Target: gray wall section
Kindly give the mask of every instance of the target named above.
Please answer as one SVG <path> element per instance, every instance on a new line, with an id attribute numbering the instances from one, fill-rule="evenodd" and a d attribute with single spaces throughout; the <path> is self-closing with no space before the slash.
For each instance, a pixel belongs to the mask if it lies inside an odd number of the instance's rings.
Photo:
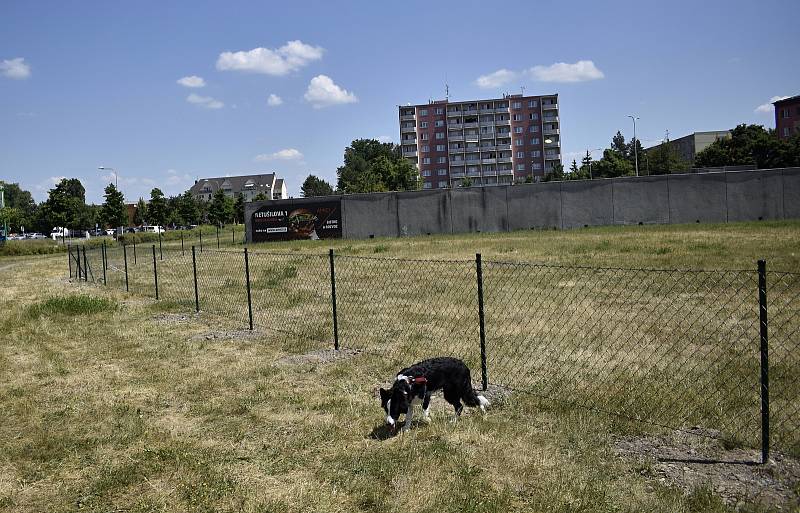
<path id="1" fill-rule="evenodd" d="M 401 236 L 409 236 L 440 233 L 452 233 L 450 191 L 445 189 L 433 191 L 424 191 L 402 192 L 397 193 L 397 212 L 399 224 L 398 228 Z"/>
<path id="2" fill-rule="evenodd" d="M 342 196 L 343 237 L 350 238 L 411 236 L 437 233 L 488 232 L 540 228 L 568 228 L 616 224 L 717 222 L 800 218 L 800 168 L 706 173 L 557 182 L 478 188 L 351 195 Z M 269 201 L 290 208 L 304 203 L 335 198 L 333 197 Z M 266 202 L 253 202 L 245 205 L 248 241 L 252 239 L 250 218 L 253 212 Z"/>
<path id="3" fill-rule="evenodd" d="M 667 175 L 669 190 L 669 218 L 671 223 L 718 222 L 727 222 L 726 195 L 726 182 L 725 173 L 706 173 L 702 174 Z"/>
<path id="4" fill-rule="evenodd" d="M 727 195 L 727 221 L 732 222 L 754 220 L 783 219 L 783 178 L 780 170 L 764 170 L 754 173 L 726 173 Z"/>
<path id="5" fill-rule="evenodd" d="M 648 177 L 631 177 L 612 180 L 613 192 L 614 224 L 627 225 L 648 224 L 665 224 L 670 222 L 669 215 L 669 190 L 667 180 L 656 176 Z"/>
<path id="6" fill-rule="evenodd" d="M 489 232 L 506 231 L 508 227 L 507 216 L 506 187 L 483 187 L 481 188 L 474 188 L 454 189 L 450 191 L 451 213 L 451 228 L 453 233 L 472 232 Z"/>
<path id="7" fill-rule="evenodd" d="M 612 180 L 598 180 L 566 181 L 561 183 L 562 219 L 562 228 L 568 228 L 613 224 L 613 185 Z"/>
<path id="8" fill-rule="evenodd" d="M 788 219 L 793 218 L 800 218 L 800 168 L 791 168 L 782 170 L 783 198 L 783 208 L 784 218 Z"/>
<path id="9" fill-rule="evenodd" d="M 544 183 L 502 187 L 506 189 L 508 216 L 508 230 L 514 230 L 540 228 L 562 228 L 561 182 Z"/>
<path id="10" fill-rule="evenodd" d="M 368 194 L 348 195 L 342 203 L 343 219 L 343 238 L 392 237 L 399 236 L 397 216 L 397 198 L 395 193 L 385 193 L 381 194 Z"/>

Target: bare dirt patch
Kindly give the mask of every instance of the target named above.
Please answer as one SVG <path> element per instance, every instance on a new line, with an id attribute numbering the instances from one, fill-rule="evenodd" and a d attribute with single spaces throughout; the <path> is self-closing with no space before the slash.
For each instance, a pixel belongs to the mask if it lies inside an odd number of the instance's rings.
<path id="1" fill-rule="evenodd" d="M 231 340 L 237 340 L 258 339 L 264 337 L 264 333 L 258 330 L 246 330 L 229 330 L 211 331 L 195 335 L 189 338 L 190 341 Z"/>
<path id="2" fill-rule="evenodd" d="M 767 465 L 760 465 L 760 451 L 749 449 L 725 449 L 717 431 L 694 427 L 684 431 L 676 431 L 663 437 L 626 437 L 615 440 L 613 450 L 621 456 L 638 460 L 642 465 L 641 474 L 662 484 L 680 489 L 687 495 L 699 487 L 706 487 L 721 498 L 726 505 L 739 508 L 749 503 L 769 508 L 796 508 L 800 502 L 798 495 L 800 484 L 800 461 L 775 452 Z"/>
<path id="3" fill-rule="evenodd" d="M 193 321 L 197 321 L 199 318 L 198 314 L 165 313 L 164 313 L 152 316 L 152 319 L 157 322 L 166 323 L 180 323 Z"/>
<path id="4" fill-rule="evenodd" d="M 280 358 L 275 362 L 279 365 L 300 365 L 309 363 L 318 364 L 330 363 L 341 360 L 351 358 L 361 353 L 361 350 L 353 349 L 343 348 L 338 350 L 330 349 L 324 349 L 297 355 L 290 355 Z"/>

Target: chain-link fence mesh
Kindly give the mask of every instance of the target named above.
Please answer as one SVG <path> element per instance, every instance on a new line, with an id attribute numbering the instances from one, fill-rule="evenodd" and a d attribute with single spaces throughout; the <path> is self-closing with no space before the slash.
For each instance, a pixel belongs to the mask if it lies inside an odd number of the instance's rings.
<path id="1" fill-rule="evenodd" d="M 484 261 L 482 265 L 486 363 L 489 383 L 632 420 L 671 428 L 704 427 L 707 432 L 746 446 L 759 446 L 761 430 L 760 348 L 758 272 L 598 268 Z M 250 251 L 248 257 L 253 325 L 292 341 L 287 347 L 296 351 L 333 346 L 332 279 L 335 275 L 339 345 L 377 354 L 401 365 L 438 354 L 460 357 L 472 368 L 474 381 L 481 381 L 481 356 L 477 267 L 474 261 L 405 260 L 358 256 L 335 256 L 333 275 L 329 255 Z M 240 328 L 249 327 L 249 314 L 244 250 L 195 249 L 193 260 L 191 246 L 140 244 L 105 248 L 107 285 L 125 291 L 126 277 L 130 292 L 155 297 L 154 251 L 160 299 L 195 309 L 195 272 L 200 311 L 218 316 L 221 323 Z M 772 446 L 800 455 L 800 273 L 768 272 L 767 279 Z M 103 249 L 69 250 L 70 277 L 102 283 Z"/>

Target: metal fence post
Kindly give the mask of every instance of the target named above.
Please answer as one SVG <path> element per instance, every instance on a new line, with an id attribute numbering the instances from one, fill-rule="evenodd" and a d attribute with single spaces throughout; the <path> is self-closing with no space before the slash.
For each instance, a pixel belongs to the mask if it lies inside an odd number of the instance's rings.
<path id="1" fill-rule="evenodd" d="M 202 231 L 202 230 L 201 226 L 199 229 L 199 241 L 200 251 L 202 254 L 203 250 Z"/>
<path id="2" fill-rule="evenodd" d="M 128 272 L 127 249 L 127 245 L 123 244 L 124 269 L 125 271 L 125 288 L 126 292 L 129 292 L 129 283 Z"/>
<path id="3" fill-rule="evenodd" d="M 219 229 L 219 225 L 217 225 L 216 228 L 216 233 L 217 247 L 219 250 L 220 246 Z"/>
<path id="4" fill-rule="evenodd" d="M 103 282 L 107 287 L 107 276 L 106 272 L 107 268 L 107 262 L 105 241 L 104 239 L 103 244 L 101 249 L 102 253 L 103 278 Z"/>
<path id="5" fill-rule="evenodd" d="M 485 336 L 484 296 L 483 289 L 483 279 L 481 254 L 477 252 L 476 257 L 477 283 L 478 299 L 479 328 L 480 340 L 481 366 L 482 390 L 486 391 L 488 387 L 488 379 L 486 351 Z"/>
<path id="6" fill-rule="evenodd" d="M 251 294 L 250 276 L 249 269 L 249 263 L 248 250 L 245 246 L 244 251 L 245 267 L 247 298 L 248 304 L 249 324 L 249 328 L 252 332 L 253 328 L 253 314 Z"/>
<path id="7" fill-rule="evenodd" d="M 331 247 L 329 251 L 330 271 L 331 285 L 332 313 L 333 317 L 334 345 L 334 349 L 339 350 L 338 320 L 337 313 L 336 281 L 335 276 L 334 250 Z"/>
<path id="8" fill-rule="evenodd" d="M 83 248 L 84 272 L 84 282 L 88 282 L 88 271 L 89 267 L 88 266 L 88 262 L 86 253 L 86 249 L 85 244 Z"/>
<path id="9" fill-rule="evenodd" d="M 181 237 L 181 255 L 184 256 L 184 234 L 182 229 L 180 233 Z"/>
<path id="10" fill-rule="evenodd" d="M 232 226 L 232 245 L 235 245 L 235 226 Z"/>
<path id="11" fill-rule="evenodd" d="M 137 256 L 136 245 L 136 241 L 134 237 L 133 243 L 133 247 L 134 265 L 138 264 L 137 263 Z"/>
<path id="12" fill-rule="evenodd" d="M 155 249 L 155 245 L 153 243 L 152 248 L 153 265 L 154 277 L 155 295 L 155 299 L 158 300 L 159 298 L 158 282 L 157 273 L 157 265 Z"/>
<path id="13" fill-rule="evenodd" d="M 758 260 L 759 297 L 760 327 L 760 365 L 761 407 L 762 464 L 767 463 L 769 456 L 769 442 L 770 438 L 769 427 L 770 416 L 769 413 L 769 375 L 768 352 L 768 326 L 767 303 L 766 260 Z"/>
<path id="14" fill-rule="evenodd" d="M 196 312 L 199 313 L 199 296 L 197 276 L 196 255 L 195 247 L 193 244 L 192 249 L 192 260 L 193 268 L 194 290 Z"/>
<path id="15" fill-rule="evenodd" d="M 72 263 L 72 248 L 70 244 L 68 247 L 67 245 L 68 253 L 68 258 L 69 274 L 70 280 L 73 276 Z"/>
<path id="16" fill-rule="evenodd" d="M 162 235 L 160 231 L 159 232 L 159 260 L 163 260 L 162 241 Z"/>

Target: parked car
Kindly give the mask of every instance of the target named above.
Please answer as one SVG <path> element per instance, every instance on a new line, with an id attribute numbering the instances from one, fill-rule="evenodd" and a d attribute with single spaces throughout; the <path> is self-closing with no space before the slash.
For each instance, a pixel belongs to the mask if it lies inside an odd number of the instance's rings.
<path id="1" fill-rule="evenodd" d="M 129 227 L 125 229 L 125 233 L 135 233 L 137 232 L 137 228 L 133 227 Z"/>
<path id="2" fill-rule="evenodd" d="M 159 225 L 143 225 L 141 230 L 145 233 L 164 233 L 164 230 L 165 231 L 163 227 Z"/>
<path id="3" fill-rule="evenodd" d="M 44 239 L 47 237 L 43 234 L 38 232 L 31 232 L 26 235 L 26 238 L 31 239 L 37 240 L 38 239 Z"/>
<path id="4" fill-rule="evenodd" d="M 116 232 L 116 229 L 110 228 L 109 228 L 105 230 L 105 235 L 112 236 L 114 236 Z"/>
<path id="5" fill-rule="evenodd" d="M 50 237 L 55 240 L 58 238 L 63 237 L 69 237 L 70 235 L 70 230 L 66 228 L 62 227 L 54 227 L 50 233 Z"/>

